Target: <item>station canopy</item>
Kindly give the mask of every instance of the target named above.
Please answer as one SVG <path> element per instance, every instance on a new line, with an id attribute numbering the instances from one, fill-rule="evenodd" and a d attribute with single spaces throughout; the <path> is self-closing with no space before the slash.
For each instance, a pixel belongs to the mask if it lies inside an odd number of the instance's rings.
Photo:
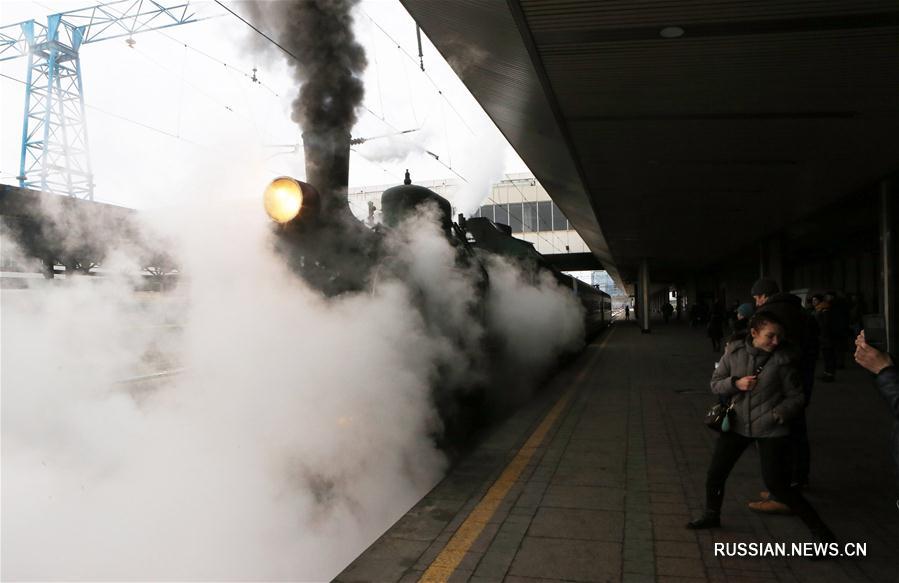
<path id="1" fill-rule="evenodd" d="M 686 0 L 453 0 L 401 0 L 613 277 L 634 282 L 641 258 L 649 258 L 654 281 L 674 281 L 687 273 L 707 268 L 807 214 L 873 185 L 899 167 L 899 5 L 893 0 L 732 0 L 725 2 Z"/>

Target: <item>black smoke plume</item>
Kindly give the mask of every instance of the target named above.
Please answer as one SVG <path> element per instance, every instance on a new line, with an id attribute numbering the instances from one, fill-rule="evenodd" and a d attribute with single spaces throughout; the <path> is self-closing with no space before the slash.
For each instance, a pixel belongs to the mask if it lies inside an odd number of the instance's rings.
<path id="1" fill-rule="evenodd" d="M 357 120 L 357 111 L 364 97 L 363 73 L 367 65 L 364 48 L 355 40 L 351 11 L 359 0 L 291 0 L 277 2 L 256 2 L 251 4 L 254 18 L 276 33 L 278 43 L 291 54 L 286 56 L 300 85 L 299 96 L 294 100 L 291 118 L 302 128 L 307 159 L 307 180 L 325 193 L 346 188 L 346 170 L 333 169 L 335 158 L 347 166 L 350 132 Z"/>
<path id="2" fill-rule="evenodd" d="M 266 24 L 269 30 L 276 30 L 277 42 L 291 54 L 287 57 L 296 78 L 301 84 L 299 96 L 293 102 L 292 119 L 305 130 L 319 133 L 349 132 L 357 119 L 356 111 L 364 96 L 364 85 L 361 77 L 367 65 L 364 48 L 356 41 L 352 27 L 353 21 L 351 11 L 359 0 L 284 0 L 276 2 L 255 2 L 250 4 L 254 20 Z"/>

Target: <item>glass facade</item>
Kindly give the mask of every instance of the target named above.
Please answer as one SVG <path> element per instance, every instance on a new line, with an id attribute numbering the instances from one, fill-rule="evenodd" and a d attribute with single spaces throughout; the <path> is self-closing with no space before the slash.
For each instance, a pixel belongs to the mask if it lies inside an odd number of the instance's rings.
<path id="1" fill-rule="evenodd" d="M 488 218 L 495 222 L 509 225 L 514 233 L 545 231 L 562 231 L 570 229 L 569 223 L 562 212 L 555 204 L 548 201 L 541 201 L 537 202 L 519 202 L 507 204 L 493 204 L 481 206 L 478 212 L 471 216 Z"/>

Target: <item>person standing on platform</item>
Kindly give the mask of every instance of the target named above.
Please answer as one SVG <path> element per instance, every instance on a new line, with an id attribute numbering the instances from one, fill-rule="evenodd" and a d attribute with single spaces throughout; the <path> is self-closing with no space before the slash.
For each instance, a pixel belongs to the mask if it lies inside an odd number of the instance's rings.
<path id="1" fill-rule="evenodd" d="M 742 342 L 749 333 L 748 328 L 748 324 L 750 319 L 756 310 L 753 305 L 749 303 L 739 304 L 735 311 L 735 320 L 733 326 L 733 332 L 727 340 L 725 344 L 725 352 L 729 351 L 732 346 Z"/>
<path id="2" fill-rule="evenodd" d="M 814 313 L 818 325 L 821 351 L 824 363 L 824 372 L 820 379 L 824 382 L 834 382 L 835 378 L 836 362 L 836 341 L 834 327 L 834 323 L 831 303 L 827 300 L 823 294 L 817 294 L 811 297 L 815 312 Z"/>
<path id="3" fill-rule="evenodd" d="M 629 321 L 630 317 L 630 309 L 628 305 L 625 305 L 625 310 L 624 308 L 625 316 L 625 320 L 628 321 Z"/>
<path id="4" fill-rule="evenodd" d="M 891 451 L 893 459 L 896 479 L 895 485 L 897 498 L 896 504 L 899 509 L 899 372 L 891 355 L 878 350 L 866 342 L 864 331 L 862 331 L 855 340 L 856 350 L 854 356 L 856 362 L 869 371 L 876 375 L 875 382 L 878 389 L 889 405 L 894 421 L 891 439 Z"/>
<path id="5" fill-rule="evenodd" d="M 661 310 L 664 322 L 667 325 L 672 314 L 674 310 L 669 301 L 665 301 L 661 306 Z"/>
<path id="6" fill-rule="evenodd" d="M 791 362 L 795 357 L 789 352 L 779 349 L 785 328 L 771 312 L 758 312 L 749 322 L 750 335 L 721 358 L 712 376 L 711 389 L 714 394 L 727 396 L 734 404 L 729 430 L 720 432 L 706 479 L 706 508 L 703 515 L 687 524 L 688 529 L 703 529 L 721 527 L 720 516 L 726 480 L 737 461 L 749 446 L 755 444 L 758 449 L 764 481 L 771 492 L 790 506 L 819 542 L 834 542 L 836 538 L 796 486 L 790 486 L 790 463 L 789 422 L 802 411 L 803 401 L 802 390 L 796 369 Z"/>
<path id="7" fill-rule="evenodd" d="M 724 335 L 723 328 L 724 324 L 723 319 L 723 315 L 720 310 L 715 308 L 711 312 L 707 326 L 707 332 L 712 344 L 712 350 L 715 352 L 721 352 L 721 341 Z"/>

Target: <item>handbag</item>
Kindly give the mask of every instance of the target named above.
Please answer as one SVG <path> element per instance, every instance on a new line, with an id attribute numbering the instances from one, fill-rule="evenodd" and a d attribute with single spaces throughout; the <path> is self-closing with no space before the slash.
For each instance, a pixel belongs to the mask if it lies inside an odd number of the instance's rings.
<path id="1" fill-rule="evenodd" d="M 704 420 L 705 425 L 710 429 L 717 432 L 727 432 L 730 428 L 730 420 L 732 416 L 732 411 L 735 403 L 732 398 L 727 405 L 717 402 L 710 407 L 706 412 Z"/>

